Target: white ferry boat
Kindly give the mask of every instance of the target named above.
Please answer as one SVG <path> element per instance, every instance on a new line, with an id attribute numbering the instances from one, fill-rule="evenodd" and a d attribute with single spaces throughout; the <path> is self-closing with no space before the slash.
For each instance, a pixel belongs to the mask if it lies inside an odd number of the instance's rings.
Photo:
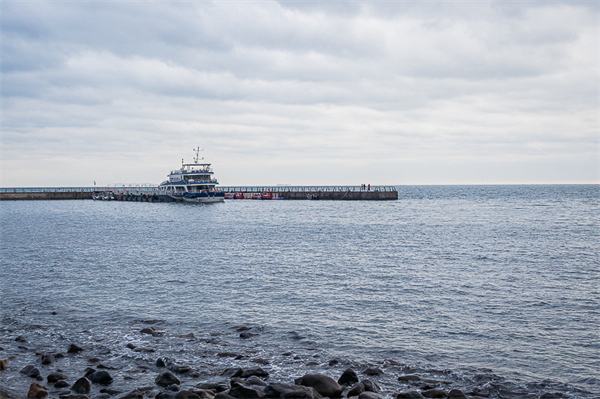
<path id="1" fill-rule="evenodd" d="M 185 164 L 182 159 L 182 166 L 179 170 L 171 171 L 167 180 L 161 183 L 158 188 L 158 199 L 166 202 L 173 201 L 179 201 L 203 203 L 223 202 L 226 194 L 215 189 L 219 182 L 214 177 L 214 173 L 208 163 L 199 163 L 199 157 L 200 147 L 195 150 L 194 164 Z"/>

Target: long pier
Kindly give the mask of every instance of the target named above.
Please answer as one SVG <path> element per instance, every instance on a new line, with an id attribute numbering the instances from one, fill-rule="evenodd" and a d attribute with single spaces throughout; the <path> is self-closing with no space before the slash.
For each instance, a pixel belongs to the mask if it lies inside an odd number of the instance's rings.
<path id="1" fill-rule="evenodd" d="M 293 200 L 398 200 L 398 192 L 394 186 L 371 186 L 367 187 L 355 186 L 227 186 L 218 188 L 219 191 L 225 192 L 228 199 L 270 199 Z M 68 200 L 101 198 L 109 200 L 140 201 L 154 202 L 158 201 L 158 187 L 150 185 L 139 185 L 137 186 L 82 187 L 14 188 L 0 188 L 0 200 Z"/>

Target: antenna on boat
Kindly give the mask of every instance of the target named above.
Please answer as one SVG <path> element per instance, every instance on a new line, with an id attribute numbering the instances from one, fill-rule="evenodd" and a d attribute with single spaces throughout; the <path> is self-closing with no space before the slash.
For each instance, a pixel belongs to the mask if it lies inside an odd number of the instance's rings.
<path id="1" fill-rule="evenodd" d="M 194 158 L 193 159 L 195 164 L 197 164 L 199 160 L 203 160 L 204 158 L 205 157 L 199 158 L 199 152 L 204 150 L 202 148 L 201 150 L 198 146 L 197 149 L 192 150 L 196 153 L 194 154 L 196 154 Z"/>

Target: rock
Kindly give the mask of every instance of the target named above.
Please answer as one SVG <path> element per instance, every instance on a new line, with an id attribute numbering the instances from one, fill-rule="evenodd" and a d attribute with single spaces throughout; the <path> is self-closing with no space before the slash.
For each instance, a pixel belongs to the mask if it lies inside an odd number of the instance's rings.
<path id="1" fill-rule="evenodd" d="M 195 333 L 188 333 L 190 334 L 183 335 L 182 338 L 194 339 L 196 338 L 194 334 Z"/>
<path id="2" fill-rule="evenodd" d="M 54 384 L 54 388 L 65 388 L 69 386 L 69 383 L 67 381 L 63 380 L 59 380 Z"/>
<path id="3" fill-rule="evenodd" d="M 258 377 L 254 375 L 253 375 L 246 379 L 246 384 L 248 385 L 252 385 L 264 387 L 267 386 L 267 383 Z"/>
<path id="4" fill-rule="evenodd" d="M 75 382 L 71 388 L 71 390 L 77 393 L 82 394 L 87 394 L 90 392 L 91 388 L 91 384 L 89 380 L 85 377 L 82 377 Z"/>
<path id="5" fill-rule="evenodd" d="M 109 399 L 111 398 L 109 394 L 102 394 L 95 396 L 94 399 Z"/>
<path id="6" fill-rule="evenodd" d="M 113 379 L 110 374 L 106 371 L 105 370 L 101 370 L 93 373 L 88 376 L 89 380 L 93 383 L 108 385 L 108 384 L 112 383 Z"/>
<path id="7" fill-rule="evenodd" d="M 258 359 L 253 359 L 252 362 L 255 363 L 263 365 L 268 365 L 271 363 L 267 360 L 262 358 L 256 358 Z"/>
<path id="8" fill-rule="evenodd" d="M 85 375 L 83 376 L 87 377 L 93 373 L 97 371 L 94 368 L 88 367 L 83 371 L 85 371 Z"/>
<path id="9" fill-rule="evenodd" d="M 136 345 L 132 344 L 133 343 L 129 343 L 125 346 L 129 349 L 136 349 Z"/>
<path id="10" fill-rule="evenodd" d="M 299 385 L 290 385 L 278 383 L 271 383 L 264 388 L 265 395 L 269 398 L 280 398 L 285 399 L 289 398 L 300 399 L 320 399 L 321 395 L 313 388 L 305 386 Z"/>
<path id="11" fill-rule="evenodd" d="M 29 398 L 33 398 L 40 399 L 44 398 L 49 395 L 48 394 L 47 390 L 39 384 L 35 382 L 33 382 L 30 386 L 27 397 Z"/>
<path id="12" fill-rule="evenodd" d="M 339 364 L 339 361 L 335 359 L 331 360 L 328 363 L 328 364 L 330 367 Z"/>
<path id="13" fill-rule="evenodd" d="M 243 332 L 238 336 L 243 339 L 248 339 L 258 334 L 247 332 Z"/>
<path id="14" fill-rule="evenodd" d="M 254 367 L 256 368 L 252 368 L 244 370 L 240 376 L 242 378 L 247 378 L 251 376 L 264 377 L 268 377 L 269 373 L 259 367 Z"/>
<path id="15" fill-rule="evenodd" d="M 448 398 L 451 399 L 467 399 L 466 395 L 460 390 L 456 389 L 452 389 L 448 394 Z"/>
<path id="16" fill-rule="evenodd" d="M 484 388 L 474 388 L 472 392 L 469 393 L 470 396 L 489 397 L 490 395 L 490 393 L 488 389 Z"/>
<path id="17" fill-rule="evenodd" d="M 188 372 L 191 371 L 191 367 L 178 365 L 173 364 L 168 367 L 169 369 L 170 370 L 176 373 L 183 374 Z"/>
<path id="18" fill-rule="evenodd" d="M 82 351 L 84 350 L 80 347 L 74 344 L 71 344 L 68 349 L 67 352 L 68 353 L 77 353 Z"/>
<path id="19" fill-rule="evenodd" d="M 177 384 L 172 384 L 168 386 L 165 388 L 169 391 L 175 392 L 179 392 L 180 390 L 180 386 Z"/>
<path id="20" fill-rule="evenodd" d="M 399 393 L 397 394 L 396 399 L 424 399 L 424 396 L 420 393 L 417 391 L 407 391 L 409 392 L 405 392 Z"/>
<path id="21" fill-rule="evenodd" d="M 247 331 L 251 329 L 251 327 L 243 326 L 241 326 L 236 328 L 236 331 L 239 332 Z"/>
<path id="22" fill-rule="evenodd" d="M 342 386 L 335 381 L 331 378 L 327 376 L 319 374 L 308 374 L 295 380 L 296 385 L 302 385 L 311 387 L 315 389 L 320 395 L 331 398 L 335 398 L 340 396 L 343 390 Z"/>
<path id="23" fill-rule="evenodd" d="M 252 386 L 247 386 L 236 381 L 231 381 L 231 387 L 229 391 L 229 395 L 233 396 L 234 398 L 243 399 L 257 399 L 266 397 L 265 393 L 262 387 Z"/>
<path id="24" fill-rule="evenodd" d="M 97 363 L 101 361 L 101 359 L 97 357 L 91 357 L 93 358 L 89 358 L 88 361 L 90 363 Z"/>
<path id="25" fill-rule="evenodd" d="M 224 370 L 221 375 L 230 378 L 234 378 L 239 377 L 242 375 L 243 371 L 242 369 L 238 367 L 233 367 L 235 368 L 229 368 Z"/>
<path id="26" fill-rule="evenodd" d="M 144 329 L 140 330 L 140 333 L 145 334 L 152 335 L 156 332 L 155 331 L 153 327 L 150 327 L 146 328 L 142 328 Z"/>
<path id="27" fill-rule="evenodd" d="M 6 359 L 0 359 L 0 371 L 6 370 L 8 367 L 8 363 Z"/>
<path id="28" fill-rule="evenodd" d="M 374 382 L 367 379 L 363 380 L 361 382 L 365 387 L 365 391 L 377 393 L 380 391 L 380 387 Z"/>
<path id="29" fill-rule="evenodd" d="M 158 358 L 156 362 L 156 366 L 160 368 L 167 367 L 168 363 L 169 363 L 167 358 Z"/>
<path id="30" fill-rule="evenodd" d="M 113 389 L 102 388 L 104 389 L 100 389 L 100 393 L 104 393 L 109 395 L 112 396 L 123 393 L 122 392 L 122 391 L 117 390 Z"/>
<path id="31" fill-rule="evenodd" d="M 194 389 L 190 391 L 200 396 L 201 399 L 214 399 L 214 395 L 215 395 L 213 391 L 207 391 L 199 389 Z"/>
<path id="32" fill-rule="evenodd" d="M 54 353 L 53 355 L 56 360 L 60 359 L 65 357 L 66 356 L 62 353 Z"/>
<path id="33" fill-rule="evenodd" d="M 382 370 L 378 368 L 367 368 L 367 369 L 363 371 L 363 374 L 370 376 L 380 376 L 384 374 Z"/>
<path id="34" fill-rule="evenodd" d="M 383 397 L 376 393 L 368 391 L 364 392 L 359 395 L 359 399 L 383 399 Z"/>
<path id="35" fill-rule="evenodd" d="M 19 336 L 14 339 L 16 340 L 14 341 L 23 343 L 27 342 L 27 340 L 24 336 Z"/>
<path id="36" fill-rule="evenodd" d="M 32 378 L 36 378 L 40 376 L 40 371 L 35 366 L 31 365 L 26 365 L 21 371 L 20 369 L 20 373 Z"/>
<path id="37" fill-rule="evenodd" d="M 400 381 L 420 381 L 421 379 L 419 376 L 415 375 L 402 375 L 404 376 L 399 376 L 398 379 Z"/>
<path id="38" fill-rule="evenodd" d="M 539 399 L 560 399 L 564 397 L 562 394 L 558 393 L 551 393 L 545 392 L 547 393 L 542 394 Z"/>
<path id="39" fill-rule="evenodd" d="M 220 392 L 215 395 L 214 399 L 235 399 L 234 397 L 224 392 Z"/>
<path id="40" fill-rule="evenodd" d="M 170 385 L 175 384 L 179 385 L 180 383 L 179 379 L 169 371 L 164 371 L 156 377 L 155 382 L 157 385 L 161 386 L 166 387 Z"/>
<path id="41" fill-rule="evenodd" d="M 175 399 L 201 399 L 201 397 L 197 394 L 190 391 L 180 391 L 175 395 Z"/>
<path id="42" fill-rule="evenodd" d="M 355 396 L 359 396 L 361 393 L 365 392 L 365 388 L 364 384 L 360 383 L 356 383 L 349 391 L 347 395 L 348 397 Z"/>
<path id="43" fill-rule="evenodd" d="M 158 394 L 157 394 L 155 398 L 156 399 L 174 399 L 176 394 L 173 392 L 162 392 Z"/>
<path id="44" fill-rule="evenodd" d="M 200 383 L 196 385 L 196 388 L 207 390 L 211 390 L 218 393 L 219 392 L 223 392 L 229 389 L 228 385 L 224 383 Z"/>
<path id="45" fill-rule="evenodd" d="M 359 383 L 359 379 L 355 371 L 350 368 L 347 368 L 342 374 L 338 380 L 339 385 L 354 384 Z"/>
<path id="46" fill-rule="evenodd" d="M 67 377 L 63 374 L 59 372 L 53 372 L 47 375 L 47 381 L 50 385 L 51 384 L 55 383 L 61 380 L 65 380 L 66 378 Z"/>
<path id="47" fill-rule="evenodd" d="M 122 399 L 143 399 L 143 393 L 136 389 L 128 393 L 121 397 L 119 398 Z"/>
<path id="48" fill-rule="evenodd" d="M 55 357 L 51 354 L 45 354 L 47 355 L 43 355 L 41 359 L 41 364 L 43 365 L 47 365 L 51 364 L 55 361 Z"/>
<path id="49" fill-rule="evenodd" d="M 447 398 L 448 394 L 444 391 L 440 389 L 432 388 L 434 389 L 429 389 L 422 392 L 422 395 L 427 398 Z"/>

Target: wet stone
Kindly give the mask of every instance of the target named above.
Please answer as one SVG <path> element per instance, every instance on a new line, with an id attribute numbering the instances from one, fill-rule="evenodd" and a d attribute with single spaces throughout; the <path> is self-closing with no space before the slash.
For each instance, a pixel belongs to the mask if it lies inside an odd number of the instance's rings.
<path id="1" fill-rule="evenodd" d="M 67 378 L 66 377 L 63 373 L 57 372 L 53 372 L 47 375 L 47 382 L 51 384 L 55 383 L 61 380 L 65 380 Z"/>
<path id="2" fill-rule="evenodd" d="M 242 374 L 239 376 L 242 378 L 247 378 L 252 376 L 263 377 L 268 377 L 269 375 L 270 374 L 260 367 L 255 367 L 249 369 L 243 370 Z"/>
<path id="3" fill-rule="evenodd" d="M 180 384 L 180 382 L 178 378 L 170 372 L 168 371 L 164 371 L 156 377 L 155 382 L 156 384 L 160 386 L 167 387 L 170 385 L 175 384 Z"/>
<path id="4" fill-rule="evenodd" d="M 237 353 L 229 352 L 221 352 L 216 354 L 218 355 L 216 356 L 223 358 L 227 357 L 231 357 L 234 358 L 238 356 L 238 354 Z"/>
<path id="5" fill-rule="evenodd" d="M 0 359 L 0 371 L 6 370 L 8 367 L 8 361 L 5 359 Z"/>
<path id="6" fill-rule="evenodd" d="M 242 399 L 258 399 L 266 397 L 266 396 L 262 387 L 251 386 L 247 386 L 236 381 L 232 381 L 230 391 L 229 389 L 229 394 L 235 398 Z"/>
<path id="7" fill-rule="evenodd" d="M 90 392 L 91 388 L 91 384 L 89 380 L 85 377 L 82 377 L 75 382 L 71 388 L 71 390 L 77 393 L 82 394 L 87 394 Z"/>
<path id="8" fill-rule="evenodd" d="M 399 393 L 397 394 L 396 399 L 424 399 L 424 396 L 420 393 L 417 391 L 407 391 L 409 392 L 405 392 Z"/>
<path id="9" fill-rule="evenodd" d="M 383 399 L 383 397 L 376 393 L 367 391 L 365 392 L 364 392 L 359 395 L 359 399 Z"/>
<path id="10" fill-rule="evenodd" d="M 233 367 L 235 368 L 228 368 L 223 371 L 221 375 L 230 378 L 234 378 L 239 377 L 242 375 L 243 371 L 244 370 L 238 367 Z"/>
<path id="11" fill-rule="evenodd" d="M 408 382 L 415 381 L 420 381 L 421 379 L 419 376 L 415 375 L 402 375 L 404 376 L 399 376 L 398 379 L 400 381 L 404 381 Z"/>
<path id="12" fill-rule="evenodd" d="M 229 388 L 228 384 L 224 383 L 200 383 L 196 385 L 196 388 L 215 391 L 216 392 L 223 392 L 229 389 Z"/>
<path id="13" fill-rule="evenodd" d="M 117 390 L 113 389 L 110 389 L 104 388 L 99 391 L 102 393 L 104 393 L 109 395 L 112 396 L 123 393 L 122 392 L 122 391 Z"/>
<path id="14" fill-rule="evenodd" d="M 166 358 L 158 358 L 156 362 L 156 366 L 160 368 L 162 368 L 167 367 L 168 363 L 168 359 Z"/>
<path id="15" fill-rule="evenodd" d="M 43 365 L 47 365 L 52 364 L 55 360 L 55 359 L 54 355 L 50 354 L 47 354 L 42 356 L 41 363 Z"/>
<path id="16" fill-rule="evenodd" d="M 257 335 L 257 334 L 249 332 L 243 332 L 241 333 L 240 333 L 239 337 L 243 339 L 248 339 L 253 337 Z"/>
<path id="17" fill-rule="evenodd" d="M 422 392 L 422 395 L 427 398 L 432 398 L 436 399 L 447 398 L 448 394 L 444 391 L 440 389 L 432 388 L 434 389 L 429 389 Z"/>
<path id="18" fill-rule="evenodd" d="M 246 384 L 249 385 L 261 386 L 263 387 L 267 386 L 267 383 L 258 377 L 254 375 L 246 379 Z"/>
<path id="19" fill-rule="evenodd" d="M 177 384 L 172 384 L 166 387 L 166 388 L 168 391 L 177 392 L 180 390 L 180 386 Z"/>
<path id="20" fill-rule="evenodd" d="M 33 382 L 30 386 L 27 397 L 30 398 L 40 399 L 44 398 L 49 395 L 48 394 L 47 390 L 39 384 L 35 382 Z"/>
<path id="21" fill-rule="evenodd" d="M 350 389 L 347 395 L 349 397 L 354 396 L 358 396 L 362 393 L 365 392 L 365 388 L 364 384 L 361 383 L 357 383 Z"/>
<path id="22" fill-rule="evenodd" d="M 125 395 L 121 396 L 120 399 L 143 399 L 143 393 L 136 389 L 130 392 Z"/>
<path id="23" fill-rule="evenodd" d="M 448 398 L 451 399 L 467 399 L 466 395 L 460 390 L 456 389 L 454 389 L 449 392 L 448 393 Z"/>
<path id="24" fill-rule="evenodd" d="M 472 392 L 469 393 L 470 396 L 475 396 L 484 397 L 486 398 L 490 396 L 490 393 L 488 389 L 484 388 L 474 388 Z"/>
<path id="25" fill-rule="evenodd" d="M 54 385 L 55 388 L 64 388 L 69 387 L 70 384 L 67 381 L 63 380 L 58 380 Z"/>
<path id="26" fill-rule="evenodd" d="M 365 391 L 377 393 L 380 391 L 380 387 L 374 382 L 370 380 L 366 379 L 364 380 L 361 381 L 361 382 L 365 387 Z"/>
<path id="27" fill-rule="evenodd" d="M 35 366 L 31 365 L 26 365 L 20 372 L 20 373 L 32 378 L 36 378 L 40 376 L 40 371 Z"/>
<path id="28" fill-rule="evenodd" d="M 362 372 L 364 374 L 368 376 L 380 376 L 384 374 L 382 370 L 378 368 L 368 368 Z"/>
<path id="29" fill-rule="evenodd" d="M 308 374 L 295 380 L 296 385 L 301 385 L 308 386 L 313 388 L 320 394 L 327 397 L 332 398 L 339 397 L 343 390 L 342 386 L 338 384 L 335 380 L 327 376 L 319 374 Z"/>
<path id="30" fill-rule="evenodd" d="M 128 343 L 126 346 L 127 348 L 132 349 L 132 350 L 136 348 L 136 345 L 132 344 L 133 343 Z"/>
<path id="31" fill-rule="evenodd" d="M 68 349 L 67 352 L 68 353 L 77 353 L 83 351 L 83 349 L 75 344 L 71 344 Z"/>
<path id="32" fill-rule="evenodd" d="M 27 341 L 27 339 L 23 336 L 21 335 L 15 338 L 16 343 L 17 342 L 26 343 Z"/>
<path id="33" fill-rule="evenodd" d="M 156 399 L 174 399 L 176 394 L 177 393 L 168 391 L 166 392 L 162 392 L 156 395 L 155 398 Z"/>
<path id="34" fill-rule="evenodd" d="M 355 371 L 350 368 L 347 368 L 342 374 L 338 380 L 338 383 L 342 385 L 350 384 L 354 384 L 359 382 L 359 379 Z"/>
<path id="35" fill-rule="evenodd" d="M 175 399 L 201 399 L 201 397 L 197 394 L 193 392 L 189 391 L 180 391 L 175 395 Z"/>

